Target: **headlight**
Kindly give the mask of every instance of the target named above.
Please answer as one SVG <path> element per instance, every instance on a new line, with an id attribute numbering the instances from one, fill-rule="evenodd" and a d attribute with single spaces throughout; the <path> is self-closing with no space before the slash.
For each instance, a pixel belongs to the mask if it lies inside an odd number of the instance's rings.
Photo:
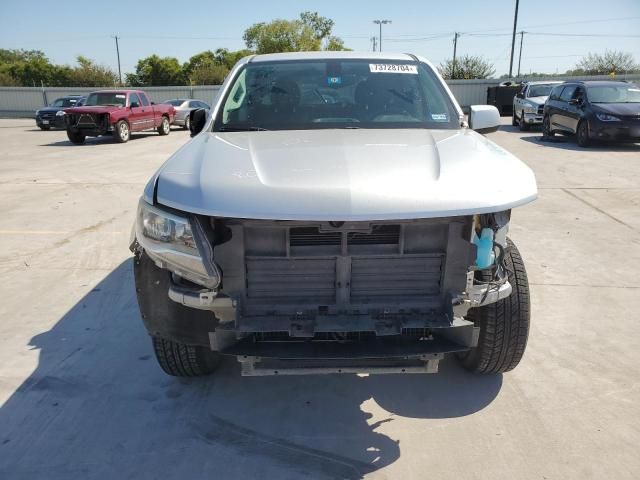
<path id="1" fill-rule="evenodd" d="M 36 110 L 35 114 L 37 117 L 40 113 L 40 110 Z"/>
<path id="2" fill-rule="evenodd" d="M 524 106 L 524 112 L 527 113 L 537 113 L 538 107 L 539 106 L 529 103 Z"/>
<path id="3" fill-rule="evenodd" d="M 599 120 L 607 122 L 612 121 L 619 121 L 621 120 L 617 117 L 609 114 L 603 113 L 596 113 L 596 116 Z"/>
<path id="4" fill-rule="evenodd" d="M 64 116 L 65 114 L 65 112 L 61 110 L 57 112 L 56 111 L 56 116 L 61 117 L 59 116 Z"/>
<path id="5" fill-rule="evenodd" d="M 136 239 L 148 255 L 162 268 L 168 269 L 176 274 L 200 285 L 210 288 L 216 288 L 221 280 L 217 268 L 206 268 L 194 233 L 188 218 L 161 210 L 148 204 L 144 200 L 140 200 L 136 220 Z"/>

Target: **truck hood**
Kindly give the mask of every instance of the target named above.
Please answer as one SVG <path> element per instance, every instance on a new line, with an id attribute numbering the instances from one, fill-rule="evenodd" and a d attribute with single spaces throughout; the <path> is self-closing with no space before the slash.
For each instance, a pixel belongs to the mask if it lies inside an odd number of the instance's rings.
<path id="1" fill-rule="evenodd" d="M 592 104 L 595 110 L 601 112 L 617 115 L 628 116 L 640 116 L 640 103 L 596 103 Z"/>
<path id="2" fill-rule="evenodd" d="M 548 96 L 539 96 L 535 97 L 527 97 L 526 100 L 534 104 L 539 105 L 544 105 L 548 98 Z"/>
<path id="3" fill-rule="evenodd" d="M 89 114 L 98 113 L 109 113 L 120 110 L 126 108 L 122 106 L 82 106 L 80 107 L 73 107 L 63 109 L 67 113 L 80 113 L 78 114 L 85 113 Z"/>
<path id="4" fill-rule="evenodd" d="M 323 129 L 302 131 L 210 132 L 200 134 L 184 146 L 165 163 L 145 190 L 147 200 L 153 199 L 153 186 L 157 177 L 157 202 L 183 211 L 212 216 L 261 219 L 343 221 L 423 218 L 461 215 L 506 210 L 534 200 L 538 194 L 533 172 L 519 160 L 481 135 L 467 129 L 452 130 L 396 129 Z"/>

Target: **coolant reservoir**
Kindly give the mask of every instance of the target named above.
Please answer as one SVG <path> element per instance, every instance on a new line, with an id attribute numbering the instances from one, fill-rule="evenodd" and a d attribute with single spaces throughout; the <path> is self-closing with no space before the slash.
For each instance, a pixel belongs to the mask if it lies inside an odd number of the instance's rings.
<path id="1" fill-rule="evenodd" d="M 493 242 L 494 244 L 494 231 L 490 228 L 483 228 L 479 237 L 474 233 L 473 243 L 477 246 L 476 266 L 479 268 L 486 268 L 492 265 L 494 261 Z"/>

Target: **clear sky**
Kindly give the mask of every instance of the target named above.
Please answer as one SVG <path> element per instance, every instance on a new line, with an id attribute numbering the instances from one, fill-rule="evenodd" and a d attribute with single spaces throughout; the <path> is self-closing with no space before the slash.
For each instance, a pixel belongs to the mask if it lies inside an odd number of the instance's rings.
<path id="1" fill-rule="evenodd" d="M 256 22 L 266 22 L 276 18 L 293 19 L 303 10 L 317 11 L 335 21 L 334 33 L 343 38 L 347 47 L 357 50 L 371 50 L 370 37 L 379 33 L 372 20 L 377 18 L 390 19 L 394 23 L 383 26 L 383 50 L 422 54 L 437 64 L 452 56 L 454 30 L 463 33 L 458 42 L 458 54 L 482 55 L 495 64 L 496 76 L 508 72 L 515 0 L 388 0 L 260 1 L 254 0 L 210 2 L 170 0 L 116 2 L 0 0 L 0 48 L 41 49 L 53 62 L 73 64 L 76 56 L 81 54 L 117 70 L 114 34 L 119 35 L 123 74 L 134 70 L 136 60 L 154 53 L 163 56 L 175 56 L 182 62 L 200 51 L 222 47 L 237 49 L 244 47 L 242 36 L 245 28 Z M 640 0 L 520 0 L 518 29 L 532 32 L 524 35 L 522 71 L 562 72 L 573 67 L 584 54 L 612 49 L 630 52 L 640 63 Z M 536 33 L 596 34 L 600 37 L 536 35 Z M 514 73 L 517 68 L 517 46 Z"/>

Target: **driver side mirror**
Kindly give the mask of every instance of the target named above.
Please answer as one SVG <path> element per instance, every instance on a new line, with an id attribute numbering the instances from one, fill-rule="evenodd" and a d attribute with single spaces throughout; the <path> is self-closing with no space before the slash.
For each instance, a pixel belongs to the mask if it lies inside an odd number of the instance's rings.
<path id="1" fill-rule="evenodd" d="M 500 124 L 500 115 L 498 110 L 495 106 L 487 105 L 471 105 L 468 119 L 469 127 L 479 133 L 489 133 L 497 131 Z"/>
<path id="2" fill-rule="evenodd" d="M 523 99 L 524 97 L 524 93 L 522 92 L 518 92 L 516 96 L 518 98 Z"/>
<path id="3" fill-rule="evenodd" d="M 206 123 L 207 117 L 207 110 L 200 108 L 192 110 L 189 114 L 190 118 L 190 136 L 193 137 L 202 131 Z"/>
<path id="4" fill-rule="evenodd" d="M 583 102 L 583 99 L 581 98 L 577 98 L 575 99 L 571 99 L 569 100 L 569 104 L 573 105 L 582 106 Z"/>
<path id="5" fill-rule="evenodd" d="M 130 103 L 130 108 L 136 108 L 140 106 L 138 102 L 137 102 L 134 101 Z"/>

